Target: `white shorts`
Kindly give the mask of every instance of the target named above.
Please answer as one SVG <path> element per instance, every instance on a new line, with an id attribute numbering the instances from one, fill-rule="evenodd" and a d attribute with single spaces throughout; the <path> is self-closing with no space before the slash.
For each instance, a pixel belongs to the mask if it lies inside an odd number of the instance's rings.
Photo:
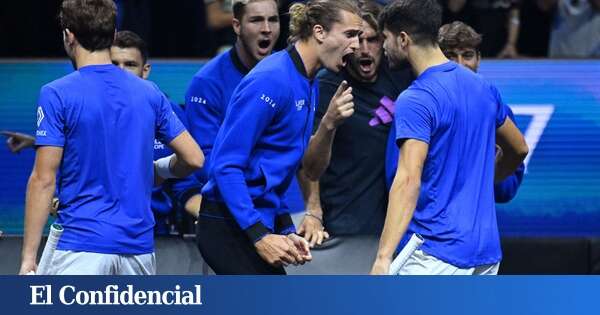
<path id="1" fill-rule="evenodd" d="M 156 274 L 156 262 L 154 253 L 135 255 L 103 254 L 102 253 L 80 252 L 56 250 L 52 259 L 51 265 L 48 275 L 152 275 Z"/>
<path id="2" fill-rule="evenodd" d="M 437 258 L 425 253 L 421 250 L 416 250 L 409 258 L 399 272 L 400 275 L 497 275 L 500 263 L 478 266 L 470 268 L 460 268 L 442 261 Z"/>

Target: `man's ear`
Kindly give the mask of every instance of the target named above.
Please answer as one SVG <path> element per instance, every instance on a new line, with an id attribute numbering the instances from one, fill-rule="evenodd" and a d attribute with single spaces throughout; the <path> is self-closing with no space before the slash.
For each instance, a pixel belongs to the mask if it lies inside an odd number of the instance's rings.
<path id="1" fill-rule="evenodd" d="M 399 47 L 402 49 L 406 49 L 409 44 L 411 40 L 410 36 L 405 32 L 403 31 L 399 33 L 398 40 Z"/>
<path id="2" fill-rule="evenodd" d="M 143 65 L 142 72 L 142 78 L 145 80 L 147 80 L 150 74 L 151 70 L 151 64 L 147 63 Z"/>
<path id="3" fill-rule="evenodd" d="M 63 30 L 63 38 L 64 42 L 70 46 L 71 46 L 75 43 L 76 39 L 74 34 L 67 28 Z"/>
<path id="4" fill-rule="evenodd" d="M 232 21 L 232 26 L 234 31 L 237 36 L 240 36 L 241 32 L 241 21 L 235 18 L 233 18 Z"/>
<path id="5" fill-rule="evenodd" d="M 313 36 L 318 43 L 322 43 L 324 40 L 326 36 L 326 32 L 322 25 L 317 24 L 313 26 Z"/>

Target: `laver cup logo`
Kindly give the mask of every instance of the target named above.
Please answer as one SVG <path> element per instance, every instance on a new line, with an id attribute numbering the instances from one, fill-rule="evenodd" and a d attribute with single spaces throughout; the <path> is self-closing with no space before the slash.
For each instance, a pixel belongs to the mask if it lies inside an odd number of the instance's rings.
<path id="1" fill-rule="evenodd" d="M 37 127 L 39 128 L 40 125 L 44 118 L 44 115 L 43 110 L 41 106 L 38 106 L 37 111 Z"/>

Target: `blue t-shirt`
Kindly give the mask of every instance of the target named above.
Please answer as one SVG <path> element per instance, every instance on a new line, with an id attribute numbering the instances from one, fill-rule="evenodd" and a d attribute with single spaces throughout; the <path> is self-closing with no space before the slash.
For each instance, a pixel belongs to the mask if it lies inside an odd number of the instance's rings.
<path id="1" fill-rule="evenodd" d="M 206 183 L 210 165 L 210 158 L 217 133 L 223 122 L 226 110 L 234 90 L 249 70 L 244 66 L 236 53 L 236 48 L 231 49 L 214 58 L 200 69 L 194 76 L 189 86 L 185 97 L 187 118 L 189 131 L 202 150 L 205 156 L 205 165 L 194 173 L 201 184 Z"/>
<path id="2" fill-rule="evenodd" d="M 515 172 L 502 181 L 494 185 L 494 197 L 496 203 L 507 203 L 515 197 L 522 182 L 525 170 L 525 166 L 522 162 Z M 386 150 L 385 166 L 386 184 L 388 190 L 391 188 L 397 169 L 399 154 L 399 149 L 396 143 L 396 134 L 394 124 L 392 124 L 392 129 L 389 134 Z M 508 105 L 505 105 L 505 109 L 509 117 L 514 121 L 514 114 Z"/>
<path id="3" fill-rule="evenodd" d="M 182 207 L 192 196 L 200 193 L 200 185 L 194 175 L 183 178 L 166 179 L 161 185 L 153 187 L 151 207 L 154 213 L 165 215 L 171 212 L 174 208 Z M 173 151 L 159 140 L 155 138 L 154 145 L 154 160 L 156 160 L 173 154 Z M 173 111 L 184 125 L 188 126 L 186 117 L 182 107 L 178 104 L 171 101 L 171 107 Z"/>
<path id="4" fill-rule="evenodd" d="M 283 197 L 297 170 L 311 135 L 315 107 L 318 101 L 318 82 L 308 78 L 303 63 L 294 47 L 287 50 L 275 53 L 262 61 L 244 78 L 236 89 L 229 104 L 222 127 L 219 131 L 214 144 L 208 183 L 204 186 L 202 193 L 205 199 L 225 203 L 240 226 L 254 242 L 269 231 L 275 231 L 275 218 L 281 215 L 289 217 L 289 210 Z M 293 224 L 278 232 L 282 234 L 293 232 Z"/>
<path id="5" fill-rule="evenodd" d="M 60 189 L 60 212 L 57 222 L 63 225 L 64 230 L 57 249 L 114 254 L 141 254 L 153 252 L 153 229 L 154 221 L 150 206 L 150 198 L 153 182 L 153 146 L 155 137 L 164 143 L 169 143 L 185 129 L 172 110 L 170 102 L 153 83 L 141 79 L 113 65 L 88 65 L 62 78 L 45 85 L 41 90 L 37 115 L 36 146 L 63 146 L 63 159 L 60 166 L 58 182 Z"/>
<path id="6" fill-rule="evenodd" d="M 418 77 L 409 88 L 400 95 L 396 103 L 395 123 L 396 137 L 399 146 L 405 139 L 417 139 L 430 145 L 422 173 L 420 193 L 413 218 L 409 225 L 404 241 L 413 233 L 420 233 L 424 238 L 423 251 L 448 263 L 463 268 L 496 263 L 502 259 L 493 193 L 494 179 L 495 141 L 496 129 L 504 123 L 506 116 L 505 107 L 496 88 L 471 71 L 451 61 L 443 64 L 429 68 Z"/>

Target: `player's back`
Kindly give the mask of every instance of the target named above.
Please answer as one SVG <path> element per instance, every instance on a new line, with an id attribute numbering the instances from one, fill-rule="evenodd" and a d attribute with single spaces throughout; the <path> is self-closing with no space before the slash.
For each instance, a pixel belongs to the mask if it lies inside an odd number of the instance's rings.
<path id="1" fill-rule="evenodd" d="M 425 251 L 447 262 L 463 267 L 494 263 L 500 260 L 500 252 L 493 193 L 495 145 L 495 129 L 503 122 L 505 115 L 502 104 L 495 89 L 478 75 L 467 69 L 452 62 L 427 69 L 400 98 L 397 107 L 397 116 L 403 116 L 404 106 L 416 108 L 423 114 L 418 118 L 429 121 L 428 139 L 420 139 L 429 143 L 429 151 L 423 171 L 421 192 L 410 231 L 424 234 L 427 240 L 424 246 Z M 401 124 L 397 124 L 399 137 L 408 129 Z"/>
<path id="2" fill-rule="evenodd" d="M 38 144 L 58 145 L 55 138 L 63 137 L 63 160 L 61 164 L 59 181 L 61 206 L 59 221 L 66 228 L 58 249 L 107 253 L 134 254 L 153 252 L 152 230 L 154 222 L 150 207 L 150 196 L 153 179 L 153 145 L 160 113 L 159 108 L 164 97 L 155 86 L 112 65 L 94 65 L 81 68 L 77 71 L 42 88 L 41 105 L 46 113 L 46 124 L 38 118 Z M 40 132 L 47 133 L 48 137 L 40 137 Z"/>

